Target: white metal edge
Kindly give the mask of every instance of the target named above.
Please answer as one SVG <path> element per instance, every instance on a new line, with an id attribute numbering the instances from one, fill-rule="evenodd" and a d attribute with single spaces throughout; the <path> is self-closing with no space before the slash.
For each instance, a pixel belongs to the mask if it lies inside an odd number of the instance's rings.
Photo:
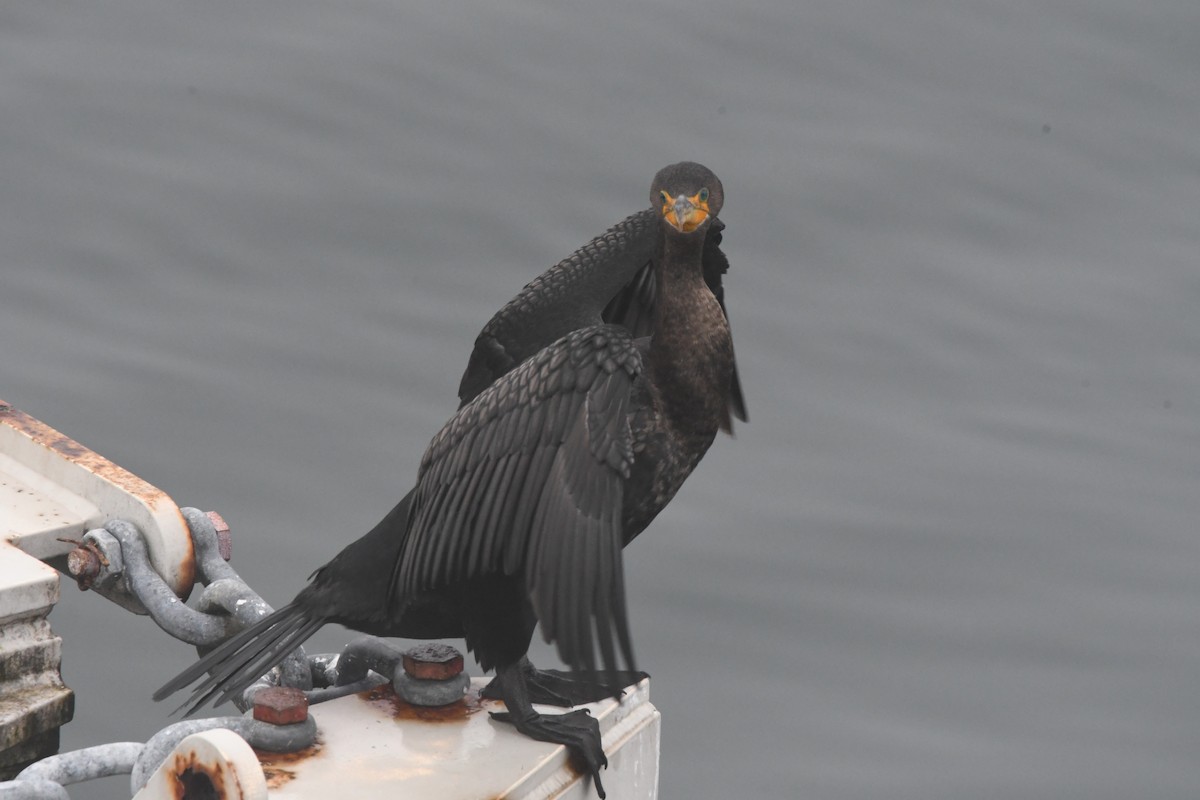
<path id="1" fill-rule="evenodd" d="M 602 743 L 610 768 L 601 771 L 601 779 L 611 796 L 642 798 L 656 796 L 657 788 L 659 729 L 660 711 L 649 701 L 648 680 L 643 680 L 619 702 L 607 701 L 586 706 L 598 716 L 602 734 Z M 528 773 L 498 797 L 503 800 L 539 800 L 552 797 L 564 800 L 575 797 L 592 799 L 596 797 L 590 781 L 569 765 L 566 748 L 558 747 L 536 768 Z M 652 763 L 646 763 L 639 757 L 638 762 L 627 767 L 621 764 L 635 749 L 654 753 Z M 652 787 L 652 794 L 628 792 L 628 785 L 635 784 Z M 562 709 L 553 709 L 552 713 L 562 713 Z"/>
<path id="2" fill-rule="evenodd" d="M 59 583 L 57 571 L 10 544 L 0 542 L 0 622 L 26 618 L 44 617 L 59 599 Z"/>
<path id="3" fill-rule="evenodd" d="M 186 521 L 170 497 L 147 482 L 29 415 L 0 400 L 0 451 L 15 462 L 67 492 L 84 499 L 98 510 L 95 517 L 85 520 L 85 526 L 100 526 L 110 519 L 125 519 L 136 525 L 144 535 L 154 567 L 178 595 L 186 596 L 194 581 L 193 549 Z M 11 537 L 11 541 L 18 546 L 27 545 L 41 556 L 65 554 L 72 544 L 59 542 L 22 542 L 26 537 Z M 60 498 L 59 502 L 79 509 L 80 503 Z"/>
<path id="4" fill-rule="evenodd" d="M 182 795 L 180 777 L 185 770 L 201 771 L 208 775 L 216 791 L 216 796 L 224 800 L 268 800 L 267 783 L 257 757 L 249 745 L 238 735 L 227 729 L 215 729 L 188 736 L 177 745 L 153 774 L 145 786 L 134 796 L 133 800 L 174 800 Z"/>

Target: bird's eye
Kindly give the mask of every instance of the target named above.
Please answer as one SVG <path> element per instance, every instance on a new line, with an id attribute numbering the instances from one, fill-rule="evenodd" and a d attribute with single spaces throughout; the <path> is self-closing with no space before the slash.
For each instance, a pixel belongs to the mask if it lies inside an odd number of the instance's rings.
<path id="1" fill-rule="evenodd" d="M 706 188 L 702 188 L 698 194 L 698 198 L 700 202 L 707 202 L 709 195 L 709 190 Z"/>
<path id="2" fill-rule="evenodd" d="M 672 201 L 669 195 L 666 191 L 660 191 L 660 196 L 661 200 L 664 205 L 668 204 Z"/>

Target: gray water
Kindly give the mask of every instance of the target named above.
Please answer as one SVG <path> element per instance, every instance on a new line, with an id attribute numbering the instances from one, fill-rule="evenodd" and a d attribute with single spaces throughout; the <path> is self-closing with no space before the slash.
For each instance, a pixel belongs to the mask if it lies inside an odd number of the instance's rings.
<path id="1" fill-rule="evenodd" d="M 1193 0 L 914 1 L 431 4 L 110 0 L 101 4 L 10 2 L 0 8 L 0 395 L 165 489 L 182 504 L 220 510 L 235 529 L 235 566 L 273 604 L 287 601 L 311 570 L 375 522 L 412 482 L 423 446 L 454 408 L 456 383 L 478 327 L 529 278 L 644 203 L 653 172 L 681 158 L 706 162 L 726 184 L 727 295 L 752 421 L 718 442 L 678 498 L 626 556 L 636 648 L 664 717 L 662 787 L 664 798 L 1194 798 L 1200 790 L 1200 490 L 1200 5 Z M 149 623 L 68 585 L 52 623 L 65 638 L 64 675 L 79 697 L 64 747 L 146 738 L 169 721 L 149 692 L 193 657 Z M 348 634 L 323 631 L 317 649 L 337 650 Z M 115 780 L 82 796 L 128 797 Z"/>

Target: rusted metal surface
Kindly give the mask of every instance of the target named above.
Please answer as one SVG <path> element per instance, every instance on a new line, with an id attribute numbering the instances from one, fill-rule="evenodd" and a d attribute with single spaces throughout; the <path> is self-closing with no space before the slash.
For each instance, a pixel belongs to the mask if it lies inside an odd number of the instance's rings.
<path id="1" fill-rule="evenodd" d="M 319 738 L 315 744 L 307 748 L 291 753 L 274 753 L 255 749 L 254 753 L 258 758 L 269 789 L 274 790 L 283 786 L 296 778 L 298 765 L 321 754 L 323 744 Z"/>
<path id="2" fill-rule="evenodd" d="M 0 399 L 0 423 L 22 433 L 30 439 L 48 449 L 58 453 L 68 460 L 86 468 L 90 471 L 101 476 L 130 494 L 140 497 L 153 504 L 163 501 L 170 503 L 170 498 L 162 491 L 28 414 Z"/>
<path id="3" fill-rule="evenodd" d="M 41 559 L 64 555 L 71 549 L 70 544 L 58 540 L 65 535 L 78 536 L 91 527 L 99 527 L 112 518 L 127 518 L 146 532 L 152 560 L 156 569 L 180 597 L 187 597 L 195 578 L 192 548 L 185 520 L 169 496 L 161 490 L 28 414 L 0 400 L 0 453 L 9 465 L 49 494 L 63 498 L 59 508 L 83 513 L 82 519 L 68 514 L 57 520 L 47 519 L 46 537 L 36 520 L 22 517 L 7 533 L 16 544 Z"/>
<path id="4" fill-rule="evenodd" d="M 323 746 L 317 754 L 266 765 L 281 770 L 272 786 L 271 800 L 353 797 L 357 800 L 394 800 L 398 798 L 437 798 L 441 800 L 477 800 L 489 798 L 512 800 L 596 800 L 593 786 L 574 767 L 564 746 L 536 741 L 520 734 L 510 725 L 493 720 L 487 712 L 504 710 L 503 702 L 479 698 L 486 679 L 476 679 L 464 702 L 440 709 L 411 706 L 387 686 L 310 707 L 310 714 L 321 728 Z M 610 796 L 628 800 L 651 800 L 656 796 L 659 714 L 648 701 L 648 683 L 632 687 L 620 704 L 610 698 L 585 706 L 599 722 L 610 767 L 603 776 Z"/>
<path id="5" fill-rule="evenodd" d="M 95 578 L 99 575 L 102 565 L 106 565 L 107 561 L 97 546 L 91 543 L 82 543 L 67 554 L 67 563 L 68 571 L 76 580 L 78 587 L 85 591 L 91 587 Z"/>
<path id="6" fill-rule="evenodd" d="M 177 799 L 266 800 L 269 776 L 273 800 L 352 796 L 359 800 L 405 796 L 434 796 L 448 800 L 493 797 L 515 800 L 589 798 L 588 790 L 562 747 L 534 741 L 478 712 L 504 708 L 500 702 L 479 699 L 480 682 L 464 697 L 471 680 L 464 674 L 462 654 L 436 644 L 402 653 L 397 649 L 364 654 L 362 668 L 385 672 L 424 691 L 448 691 L 452 704 L 417 705 L 388 685 L 304 710 L 304 694 L 259 697 L 253 715 L 187 722 L 169 726 L 142 746 L 131 773 L 138 800 Z M 176 508 L 165 494 L 21 412 L 0 403 L 0 502 L 25 503 L 25 492 L 66 487 L 58 506 L 66 511 L 55 534 L 37 539 L 50 555 L 68 555 L 68 570 L 96 592 L 124 592 L 143 609 L 184 607 L 151 564 L 157 542 L 162 543 L 161 516 L 145 502 L 165 501 L 169 515 L 184 520 L 189 585 L 199 575 L 207 586 L 197 614 L 244 622 L 260 616 L 259 600 L 227 565 L 231 540 L 228 525 L 219 513 Z M 606 773 L 606 783 L 629 788 L 620 797 L 651 799 L 657 775 L 658 717 L 641 686 L 618 705 L 609 699 L 588 708 L 599 719 L 611 765 L 630 764 L 627 780 Z M 51 590 L 22 583 L 22 602 L 0 607 L 0 620 L 46 612 L 57 598 L 57 577 Z M 26 524 L 37 512 L 13 524 L 0 519 L 0 531 L 16 543 L 38 526 Z M 289 756 L 251 751 L 248 740 L 261 750 L 302 750 Z M 301 658 L 297 667 L 311 684 L 314 668 Z M 352 661 L 344 652 L 336 668 L 354 672 Z M 39 568 L 54 571 L 14 547 L 7 547 Z M 73 498 L 101 497 L 108 507 Z M 154 620 L 178 637 L 177 625 L 164 625 L 160 615 Z M 60 538 L 80 538 L 73 551 Z M 326 741 L 314 744 L 319 722 Z M 132 588 L 153 586 L 154 596 Z M 8 457 L 15 449 L 25 461 Z M 363 686 L 333 687 L 342 692 Z M 24 668 L 10 677 L 25 677 Z"/>
<path id="7" fill-rule="evenodd" d="M 229 561 L 232 556 L 232 544 L 231 531 L 229 526 L 222 516 L 217 511 L 209 511 L 205 514 L 212 522 L 217 535 L 219 552 L 221 557 L 224 561 Z"/>
<path id="8" fill-rule="evenodd" d="M 409 649 L 403 655 L 402 662 L 404 670 L 412 677 L 421 680 L 444 680 L 455 677 L 463 672 L 464 662 L 462 654 L 454 648 L 439 642 L 427 642 Z"/>
<path id="9" fill-rule="evenodd" d="M 392 673 L 392 684 L 399 695 L 406 701 L 416 706 L 438 707 L 461 702 L 469 686 L 469 677 L 463 673 L 463 658 L 461 653 L 451 646 L 436 642 L 427 642 L 412 648 L 401 655 L 402 671 Z"/>
<path id="10" fill-rule="evenodd" d="M 237 749 L 244 757 L 252 760 L 257 771 L 258 761 L 249 750 L 252 746 L 258 750 L 280 753 L 295 752 L 312 746 L 317 740 L 317 730 L 315 721 L 310 714 L 301 724 L 276 725 L 263 722 L 247 716 L 209 718 L 179 722 L 164 728 L 147 741 L 131 773 L 131 785 L 137 790 L 153 782 L 162 765 L 168 762 L 172 754 L 186 750 L 185 744 L 191 741 L 193 748 L 214 737 L 226 739 L 226 745 L 217 748 L 232 758 L 237 756 L 228 743 L 232 741 L 237 743 Z"/>
<path id="11" fill-rule="evenodd" d="M 392 686 L 386 684 L 368 691 L 357 693 L 357 697 L 376 708 L 383 711 L 396 720 L 410 720 L 431 723 L 440 723 L 460 721 L 482 710 L 503 710 L 504 706 L 501 702 L 482 699 L 477 693 L 469 692 L 463 697 L 462 702 L 438 706 L 425 706 L 412 704 L 401 697 Z"/>
<path id="12" fill-rule="evenodd" d="M 288 725 L 302 722 L 307 718 L 309 703 L 304 691 L 295 688 L 276 686 L 258 690 L 254 696 L 253 715 L 254 719 L 276 725 Z"/>
<path id="13" fill-rule="evenodd" d="M 101 528 L 88 531 L 75 549 L 68 554 L 67 562 L 68 572 L 75 577 L 80 590 L 94 590 L 138 614 L 143 610 L 135 597 L 131 596 L 127 587 L 121 584 L 125 568 L 125 562 L 120 541 L 106 530 Z"/>
<path id="14" fill-rule="evenodd" d="M 267 800 L 267 786 L 257 759 L 247 742 L 230 730 L 216 729 L 188 736 L 179 742 L 143 785 L 133 784 L 137 790 L 135 800 L 253 800 Z"/>
<path id="15" fill-rule="evenodd" d="M 223 762 L 207 763 L 201 760 L 195 752 L 184 754 L 175 754 L 170 768 L 171 776 L 169 783 L 172 800 L 219 800 L 226 797 L 227 776 Z"/>

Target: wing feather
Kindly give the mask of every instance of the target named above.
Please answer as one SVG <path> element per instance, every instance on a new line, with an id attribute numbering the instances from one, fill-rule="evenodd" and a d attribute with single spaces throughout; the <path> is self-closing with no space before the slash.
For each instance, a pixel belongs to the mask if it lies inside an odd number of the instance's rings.
<path id="1" fill-rule="evenodd" d="M 425 454 L 410 512 L 410 530 L 393 572 L 392 602 L 403 603 L 421 591 L 496 572 L 522 576 L 546 639 L 555 643 L 563 660 L 573 668 L 593 670 L 598 653 L 606 670 L 616 670 L 616 646 L 631 657 L 620 575 L 621 519 L 624 484 L 634 459 L 629 417 L 631 387 L 642 366 L 630 333 L 618 327 L 600 325 L 575 331 L 507 373 L 459 411 L 436 436 Z"/>
<path id="2" fill-rule="evenodd" d="M 626 218 L 533 280 L 491 318 L 480 332 L 460 383 L 459 396 L 464 407 L 492 384 L 522 363 L 570 332 L 599 323 L 603 304 L 652 257 L 658 238 L 658 212 L 648 208 Z"/>

